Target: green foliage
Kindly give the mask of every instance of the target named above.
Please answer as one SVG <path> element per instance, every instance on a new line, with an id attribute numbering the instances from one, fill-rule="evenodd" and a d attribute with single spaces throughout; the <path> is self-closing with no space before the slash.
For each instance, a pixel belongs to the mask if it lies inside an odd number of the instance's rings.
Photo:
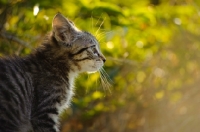
<path id="1" fill-rule="evenodd" d="M 56 1 L 20 0 L 12 1 L 0 0 L 0 55 L 9 55 L 14 54 L 25 55 L 31 52 L 31 49 L 38 46 L 47 32 L 51 30 L 51 21 L 53 17 L 58 11 L 69 17 L 81 29 L 92 32 L 99 40 L 102 51 L 107 58 L 105 69 L 113 82 L 110 90 L 102 88 L 98 72 L 92 75 L 82 74 L 76 81 L 76 94 L 71 107 L 61 117 L 63 121 L 63 132 L 70 131 L 111 131 L 115 132 L 142 131 L 154 132 L 159 131 L 174 131 L 189 132 L 191 129 L 197 131 L 200 129 L 198 125 L 199 119 L 195 116 L 200 114 L 198 110 L 199 90 L 198 86 L 200 74 L 200 56 L 199 52 L 200 48 L 200 28 L 199 30 L 200 20 L 199 16 L 200 2 L 197 0 L 183 0 L 177 1 L 157 0 L 145 0 L 141 1 L 135 0 L 78 0 Z M 34 15 L 34 11 L 38 6 L 39 12 Z M 90 122 L 95 122 L 91 126 Z M 150 3 L 158 3 L 155 5 Z"/>

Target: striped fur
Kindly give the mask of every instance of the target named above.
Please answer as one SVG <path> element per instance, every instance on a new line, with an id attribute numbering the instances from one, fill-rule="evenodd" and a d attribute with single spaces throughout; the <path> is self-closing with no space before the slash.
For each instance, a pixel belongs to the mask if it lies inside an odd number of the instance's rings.
<path id="1" fill-rule="evenodd" d="M 59 13 L 54 17 L 53 24 L 53 30 L 44 41 L 42 45 L 35 50 L 29 55 L 25 57 L 15 57 L 1 58 L 0 61 L 0 132 L 59 132 L 59 123 L 58 116 L 63 110 L 69 106 L 73 93 L 73 80 L 80 72 L 93 72 L 99 70 L 103 65 L 105 61 L 105 58 L 100 51 L 97 40 L 89 33 L 78 30 L 73 23 Z"/>

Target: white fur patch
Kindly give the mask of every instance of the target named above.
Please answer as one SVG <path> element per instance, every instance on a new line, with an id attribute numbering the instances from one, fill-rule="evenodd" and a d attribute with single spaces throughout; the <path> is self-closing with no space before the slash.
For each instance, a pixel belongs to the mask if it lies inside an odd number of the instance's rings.
<path id="1" fill-rule="evenodd" d="M 73 90 L 74 86 L 73 87 L 74 79 L 77 75 L 77 73 L 70 72 L 68 76 L 69 80 L 69 88 L 66 88 L 67 91 L 65 92 L 67 93 L 66 98 L 60 103 L 62 104 L 57 104 L 56 107 L 59 113 L 59 114 L 65 109 L 69 107 L 71 100 L 74 94 Z"/>
<path id="2" fill-rule="evenodd" d="M 57 132 L 59 132 L 58 126 L 59 127 L 58 115 L 53 114 L 49 114 L 49 118 L 50 116 L 51 120 L 52 118 L 55 123 L 54 128 L 56 131 Z"/>
<path id="3" fill-rule="evenodd" d="M 69 73 L 68 77 L 69 79 L 69 88 L 66 88 L 66 98 L 63 100 L 62 100 L 60 104 L 58 102 L 56 105 L 56 109 L 57 109 L 59 114 L 70 105 L 71 99 L 73 96 L 74 95 L 73 88 L 74 78 L 78 75 L 75 73 Z M 55 128 L 56 132 L 59 132 L 59 128 L 58 130 L 60 124 L 59 123 L 59 116 L 54 114 L 49 114 L 49 117 L 56 123 L 54 127 L 54 130 Z"/>

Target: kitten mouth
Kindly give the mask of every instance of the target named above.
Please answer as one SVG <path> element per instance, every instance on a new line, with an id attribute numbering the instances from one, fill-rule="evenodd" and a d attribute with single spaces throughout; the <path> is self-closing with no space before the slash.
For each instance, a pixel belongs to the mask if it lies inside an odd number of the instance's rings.
<path id="1" fill-rule="evenodd" d="M 87 71 L 88 74 L 92 74 L 97 72 L 101 69 L 100 68 L 92 71 Z"/>
<path id="2" fill-rule="evenodd" d="M 101 69 L 102 65 L 101 67 L 95 70 L 89 71 L 87 71 L 88 74 L 92 74 L 97 72 Z"/>

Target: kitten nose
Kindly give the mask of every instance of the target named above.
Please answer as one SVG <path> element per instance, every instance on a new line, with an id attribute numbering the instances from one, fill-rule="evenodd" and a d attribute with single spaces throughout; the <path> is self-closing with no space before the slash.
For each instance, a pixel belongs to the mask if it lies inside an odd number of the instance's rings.
<path id="1" fill-rule="evenodd" d="M 105 57 L 104 59 L 103 57 L 102 59 L 105 64 L 106 60 Z"/>
<path id="2" fill-rule="evenodd" d="M 105 64 L 106 61 L 106 58 L 103 56 L 101 56 L 101 58 Z"/>
<path id="3" fill-rule="evenodd" d="M 104 55 L 101 54 L 99 55 L 103 62 L 105 63 L 106 61 L 106 57 L 105 59 Z"/>

